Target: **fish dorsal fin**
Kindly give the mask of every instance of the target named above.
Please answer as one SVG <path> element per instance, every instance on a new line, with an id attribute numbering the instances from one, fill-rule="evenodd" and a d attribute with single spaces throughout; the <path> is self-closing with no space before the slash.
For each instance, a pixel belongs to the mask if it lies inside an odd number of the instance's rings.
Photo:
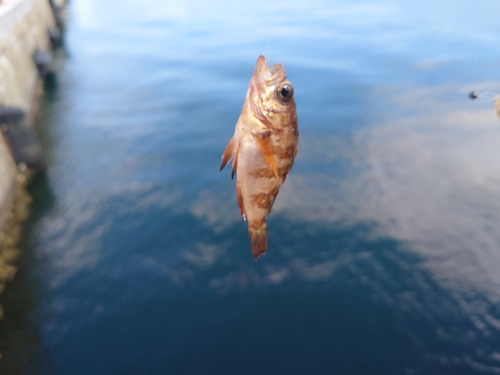
<path id="1" fill-rule="evenodd" d="M 275 164 L 273 151 L 273 147 L 271 137 L 271 131 L 256 133 L 252 133 L 252 137 L 253 136 L 260 150 L 272 169 L 275 176 L 279 179 L 279 175 Z"/>
<path id="2" fill-rule="evenodd" d="M 234 152 L 232 164 L 232 170 L 231 179 L 233 179 L 237 171 L 238 161 L 238 156 L 240 145 L 240 141 L 239 139 L 233 143 L 235 143 L 234 150 Z"/>
<path id="3" fill-rule="evenodd" d="M 234 135 L 229 141 L 223 153 L 221 162 L 220 171 L 226 166 L 231 159 L 233 159 L 232 166 L 232 172 L 231 177 L 233 180 L 235 173 L 236 175 L 238 160 L 238 153 L 240 144 L 239 139 L 236 141 Z"/>
<path id="4" fill-rule="evenodd" d="M 223 168 L 224 168 L 231 159 L 233 155 L 234 149 L 234 137 L 232 137 L 228 142 L 223 153 L 222 158 L 220 169 L 221 172 Z"/>

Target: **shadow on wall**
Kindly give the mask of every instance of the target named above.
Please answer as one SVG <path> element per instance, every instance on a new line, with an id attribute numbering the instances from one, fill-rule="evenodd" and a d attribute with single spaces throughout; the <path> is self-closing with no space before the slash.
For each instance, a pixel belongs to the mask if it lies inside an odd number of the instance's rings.
<path id="1" fill-rule="evenodd" d="M 18 238 L 11 242 L 13 246 L 9 248 L 7 254 L 12 254 L 16 260 L 16 266 L 7 270 L 16 276 L 0 296 L 0 305 L 7 306 L 2 312 L 2 319 L 0 319 L 0 374 L 14 374 L 31 372 L 42 361 L 46 360 L 40 345 L 40 335 L 36 317 L 38 313 L 38 296 L 41 292 L 37 280 L 37 276 L 32 267 L 35 262 L 34 246 L 30 246 L 33 237 L 32 232 L 41 217 L 54 206 L 54 196 L 48 185 L 45 172 L 43 171 L 34 176 L 27 189 L 22 191 L 21 200 L 16 206 L 20 214 L 27 215 L 29 206 L 29 216 L 23 224 L 21 229 L 19 225 L 14 232 Z M 5 252 L 1 251 L 0 261 L 4 256 Z M 22 254 L 17 249 L 23 249 Z"/>

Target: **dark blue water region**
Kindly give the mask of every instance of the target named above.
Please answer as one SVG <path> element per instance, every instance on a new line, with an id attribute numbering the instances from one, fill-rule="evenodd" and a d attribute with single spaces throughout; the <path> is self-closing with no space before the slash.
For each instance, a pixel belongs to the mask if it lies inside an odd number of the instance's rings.
<path id="1" fill-rule="evenodd" d="M 145 2 L 78 0 L 70 2 L 64 47 L 56 52 L 57 78 L 47 83 L 36 124 L 48 169 L 35 176 L 28 189 L 33 198 L 32 212 L 24 227 L 17 275 L 0 297 L 5 316 L 0 322 L 0 374 L 14 374 L 499 374 L 500 366 L 500 122 L 491 101 L 468 99 L 470 90 L 500 92 L 499 6 L 489 2 L 376 1 L 251 2 L 149 1 Z M 300 131 L 299 154 L 268 219 L 268 254 L 254 262 L 245 224 L 239 215 L 231 172 L 218 172 L 221 154 L 234 129 L 257 55 L 284 64 L 295 91 Z"/>

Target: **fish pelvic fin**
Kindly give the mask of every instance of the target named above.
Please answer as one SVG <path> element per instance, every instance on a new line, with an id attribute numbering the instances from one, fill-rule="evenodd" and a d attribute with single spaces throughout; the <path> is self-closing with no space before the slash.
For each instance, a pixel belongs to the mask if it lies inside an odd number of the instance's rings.
<path id="1" fill-rule="evenodd" d="M 260 150 L 267 161 L 273 172 L 276 178 L 280 178 L 275 164 L 273 148 L 271 137 L 271 133 L 269 130 L 268 132 L 256 133 L 251 133 L 256 142 Z"/>
<path id="2" fill-rule="evenodd" d="M 220 171 L 224 170 L 223 169 L 231 159 L 233 157 L 234 149 L 234 135 L 228 142 L 222 155 L 222 158 L 220 167 Z"/>
<path id="3" fill-rule="evenodd" d="M 249 235 L 252 249 L 252 253 L 255 259 L 262 255 L 266 252 L 267 246 L 267 227 L 264 217 L 262 220 L 254 221 L 249 222 L 249 226 L 248 227 L 249 231 Z"/>

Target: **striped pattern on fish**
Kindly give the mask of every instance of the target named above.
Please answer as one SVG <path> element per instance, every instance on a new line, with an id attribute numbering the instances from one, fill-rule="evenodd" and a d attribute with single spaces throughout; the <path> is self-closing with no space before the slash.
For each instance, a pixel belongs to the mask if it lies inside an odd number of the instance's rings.
<path id="1" fill-rule="evenodd" d="M 298 126 L 295 102 L 293 96 L 293 87 L 286 77 L 286 73 L 282 64 L 277 64 L 268 68 L 265 56 L 260 56 L 257 60 L 240 116 L 237 122 L 234 135 L 228 143 L 222 156 L 221 171 L 232 158 L 232 178 L 236 174 L 236 189 L 239 209 L 243 217 L 248 223 L 249 234 L 252 247 L 252 252 L 255 259 L 266 252 L 267 244 L 267 233 L 266 218 L 270 212 L 275 199 L 293 164 L 298 149 Z"/>

